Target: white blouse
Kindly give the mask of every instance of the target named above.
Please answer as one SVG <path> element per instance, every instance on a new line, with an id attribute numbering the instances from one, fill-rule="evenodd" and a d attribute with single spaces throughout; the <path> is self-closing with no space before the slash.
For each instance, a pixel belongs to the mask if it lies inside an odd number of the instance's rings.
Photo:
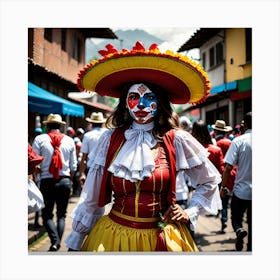
<path id="1" fill-rule="evenodd" d="M 192 187 L 195 189 L 189 204 L 189 208 L 185 210 L 190 219 L 192 229 L 194 229 L 199 215 L 211 214 L 215 215 L 222 208 L 218 185 L 221 180 L 220 174 L 208 158 L 208 152 L 194 137 L 184 130 L 176 130 L 175 134 L 174 143 L 176 154 L 176 168 L 177 172 L 176 187 L 180 188 L 181 181 L 187 174 L 190 178 Z M 110 139 L 114 129 L 110 129 L 102 134 L 96 146 L 89 155 L 89 164 L 90 168 L 77 206 L 71 215 L 73 219 L 72 231 L 67 237 L 65 242 L 68 248 L 79 250 L 84 239 L 94 225 L 104 214 L 105 207 L 98 207 L 98 203 L 99 195 L 108 148 L 110 143 Z M 153 127 L 153 123 L 142 125 L 133 122 L 131 127 L 125 131 L 125 135 L 126 141 L 115 158 L 108 170 L 118 177 L 134 182 L 138 180 L 142 180 L 146 177 L 150 177 L 155 167 L 151 150 L 157 143 L 153 136 L 150 132 Z"/>

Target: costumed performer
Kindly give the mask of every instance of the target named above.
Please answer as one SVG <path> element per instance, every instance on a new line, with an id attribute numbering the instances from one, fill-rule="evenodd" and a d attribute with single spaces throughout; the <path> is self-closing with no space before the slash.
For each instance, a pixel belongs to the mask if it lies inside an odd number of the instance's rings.
<path id="1" fill-rule="evenodd" d="M 106 46 L 107 50 L 99 51 L 103 58 L 89 63 L 79 74 L 78 85 L 81 90 L 96 91 L 99 95 L 119 98 L 119 103 L 112 115 L 107 120 L 106 125 L 110 129 L 102 134 L 96 147 L 89 155 L 90 169 L 78 204 L 72 215 L 73 220 L 72 231 L 66 238 L 66 244 L 70 251 L 76 250 L 93 252 L 104 251 L 179 251 L 196 252 L 198 249 L 187 228 L 188 222 L 194 230 L 198 216 L 206 214 L 216 214 L 221 207 L 221 202 L 218 187 L 222 177 L 208 158 L 208 154 L 204 147 L 187 132 L 179 128 L 178 122 L 174 116 L 171 104 L 200 103 L 209 95 L 210 82 L 200 65 L 186 57 L 169 51 L 162 54 L 154 43 L 147 51 L 139 40 L 131 51 L 125 50 L 119 51 L 111 45 Z M 188 208 L 184 210 L 176 203 L 176 188 L 185 183 L 185 174 L 190 177 L 192 185 L 195 189 Z M 109 213 L 104 215 L 105 206 L 112 202 L 112 206 Z"/>

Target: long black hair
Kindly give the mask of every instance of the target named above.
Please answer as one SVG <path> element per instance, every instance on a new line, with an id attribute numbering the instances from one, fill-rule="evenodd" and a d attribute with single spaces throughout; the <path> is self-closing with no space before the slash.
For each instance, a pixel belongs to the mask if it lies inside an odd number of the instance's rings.
<path id="1" fill-rule="evenodd" d="M 200 120 L 193 122 L 192 133 L 192 135 L 202 144 L 212 144 L 212 141 L 211 136 L 208 129 L 207 125 L 204 121 Z"/>
<path id="2" fill-rule="evenodd" d="M 155 125 L 152 132 L 156 138 L 160 138 L 169 130 L 174 128 L 177 129 L 179 128 L 178 119 L 176 118 L 176 114 L 171 106 L 169 99 L 169 93 L 165 90 L 154 84 L 153 84 L 140 81 L 136 82 L 126 83 L 121 90 L 121 96 L 118 104 L 116 108 L 112 114 L 108 118 L 106 122 L 106 128 L 114 128 L 132 125 L 133 119 L 130 115 L 126 105 L 126 99 L 128 92 L 129 88 L 133 85 L 138 83 L 142 83 L 146 85 L 154 94 L 155 92 L 158 102 L 157 113 L 153 120 Z"/>

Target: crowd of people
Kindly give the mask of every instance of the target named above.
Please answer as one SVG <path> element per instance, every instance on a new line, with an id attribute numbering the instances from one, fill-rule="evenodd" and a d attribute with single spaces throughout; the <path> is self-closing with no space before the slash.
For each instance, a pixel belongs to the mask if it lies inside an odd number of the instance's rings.
<path id="1" fill-rule="evenodd" d="M 240 128 L 240 137 L 221 119 L 210 125 L 200 120 L 193 123 L 184 116 L 180 118 L 174 111 L 172 104 L 197 103 L 203 102 L 209 93 L 210 87 L 207 75 L 199 65 L 183 56 L 170 53 L 162 55 L 154 44 L 146 51 L 141 42 L 137 42 L 131 52 L 127 50 L 117 53 L 112 45 L 107 46 L 107 50 L 102 52 L 103 58 L 87 66 L 79 75 L 78 85 L 81 90 L 95 91 L 102 95 L 119 98 L 119 102 L 113 113 L 106 120 L 101 112 L 93 112 L 87 119 L 90 129 L 67 127 L 59 114 L 50 114 L 44 122 L 46 126 L 46 133 L 39 133 L 32 141 L 32 149 L 42 160 L 33 171 L 34 182 L 38 182 L 44 205 L 40 207 L 43 222 L 51 242 L 50 251 L 56 251 L 60 249 L 65 226 L 65 219 L 70 195 L 79 196 L 79 201 L 71 216 L 73 220 L 72 231 L 66 238 L 65 242 L 70 251 L 110 252 L 115 251 L 175 251 L 198 252 L 195 240 L 195 229 L 199 215 L 217 215 L 221 212 L 221 232 L 225 232 L 228 221 L 228 208 L 231 204 L 231 222 L 236 235 L 236 251 L 243 250 L 243 239 L 249 233 L 247 251 L 251 251 L 251 114 L 246 114 Z M 248 233 L 243 227 L 243 215 L 247 210 Z M 106 204 L 112 205 L 109 214 L 104 214 Z M 53 212 L 56 205 L 56 222 Z M 114 70 L 110 65 L 115 62 Z"/>
<path id="2" fill-rule="evenodd" d="M 231 217 L 230 219 L 232 227 L 236 234 L 236 241 L 235 246 L 237 251 L 243 251 L 243 239 L 248 235 L 247 251 L 252 251 L 252 146 L 251 141 L 252 113 L 248 112 L 244 117 L 240 125 L 236 125 L 234 133 L 232 127 L 226 125 L 225 120 L 217 120 L 214 124 L 210 125 L 201 120 L 195 121 L 192 126 L 192 135 L 205 147 L 209 153 L 209 158 L 221 174 L 222 181 L 219 187 L 222 204 L 222 208 L 220 212 L 221 224 L 221 233 L 225 233 L 225 229 L 228 225 L 228 209 L 231 208 Z M 246 222 L 248 225 L 248 232 L 244 229 L 243 225 L 245 218 L 246 213 Z"/>

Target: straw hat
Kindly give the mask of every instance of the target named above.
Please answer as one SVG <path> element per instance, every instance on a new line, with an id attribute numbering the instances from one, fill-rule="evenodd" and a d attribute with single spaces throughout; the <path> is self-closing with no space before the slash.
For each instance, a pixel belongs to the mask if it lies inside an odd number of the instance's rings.
<path id="1" fill-rule="evenodd" d="M 105 123 L 106 120 L 103 115 L 102 112 L 93 112 L 90 117 L 91 118 L 87 117 L 86 120 L 87 122 L 94 123 Z"/>
<path id="2" fill-rule="evenodd" d="M 49 114 L 46 121 L 43 121 L 43 124 L 54 123 L 56 123 L 64 125 L 67 123 L 63 121 L 62 122 L 62 117 L 58 114 Z"/>
<path id="3" fill-rule="evenodd" d="M 203 102 L 209 94 L 210 90 L 210 82 L 201 65 L 187 57 L 178 53 L 174 53 L 170 50 L 163 53 L 160 52 L 156 44 L 153 44 L 146 50 L 142 42 L 137 41 L 134 47 L 130 50 L 123 49 L 122 51 L 118 51 L 114 46 L 110 44 L 106 45 L 107 50 L 102 50 L 98 52 L 104 57 L 98 60 L 93 60 L 80 71 L 77 83 L 78 87 L 81 91 L 93 91 L 102 96 L 120 97 L 123 85 L 132 82 L 152 83 L 163 89 L 167 92 L 170 102 L 176 104 L 183 104 L 187 103 L 196 104 Z"/>
<path id="4" fill-rule="evenodd" d="M 224 120 L 217 120 L 211 127 L 215 130 L 226 132 L 230 131 L 231 127 L 230 126 L 226 126 L 226 124 Z"/>
<path id="5" fill-rule="evenodd" d="M 234 129 L 230 126 L 226 126 L 225 129 L 226 127 L 227 132 L 229 132 L 233 130 Z"/>

